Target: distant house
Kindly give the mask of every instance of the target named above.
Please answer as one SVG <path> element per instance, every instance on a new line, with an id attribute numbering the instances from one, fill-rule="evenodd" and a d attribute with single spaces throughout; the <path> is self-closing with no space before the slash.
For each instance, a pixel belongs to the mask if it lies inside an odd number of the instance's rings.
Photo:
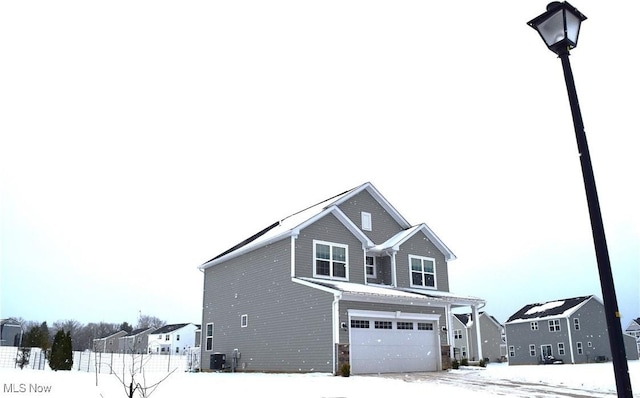
<path id="1" fill-rule="evenodd" d="M 22 328 L 19 322 L 11 318 L 10 318 L 0 320 L 0 346 L 10 346 L 19 347 L 21 344 L 23 333 Z"/>
<path id="2" fill-rule="evenodd" d="M 127 335 L 127 331 L 120 330 L 120 331 L 107 335 L 103 337 L 94 339 L 93 342 L 93 352 L 112 353 L 116 353 L 120 352 L 119 339 L 124 336 Z"/>
<path id="3" fill-rule="evenodd" d="M 636 339 L 636 342 L 637 350 L 640 356 L 640 318 L 635 318 L 637 319 L 632 320 L 629 324 L 625 330 L 625 333 L 632 336 Z"/>
<path id="4" fill-rule="evenodd" d="M 148 352 L 148 343 L 149 339 L 148 335 L 156 329 L 152 327 L 136 329 L 132 331 L 126 335 L 119 338 L 119 352 L 123 353 L 127 353 L 140 354 Z"/>
<path id="5" fill-rule="evenodd" d="M 201 353 L 203 370 L 220 369 L 222 355 L 226 356 L 226 364 L 239 370 L 285 372 L 337 372 L 344 365 L 349 365 L 352 374 L 424 371 L 436 371 L 447 367 L 453 350 L 452 309 L 462 309 L 475 314 L 485 303 L 483 299 L 451 293 L 449 289 L 449 263 L 457 257 L 425 223 L 412 225 L 388 202 L 372 184 L 367 182 L 279 220 L 200 266 L 204 273 L 203 326 Z M 410 195 L 419 194 L 411 187 L 406 187 Z"/>
<path id="6" fill-rule="evenodd" d="M 504 326 L 492 316 L 484 312 L 479 312 L 479 322 L 477 323 L 472 320 L 473 314 L 454 314 L 453 323 L 454 348 L 455 358 L 459 360 L 465 358 L 473 360 L 485 359 L 494 362 L 502 361 L 506 359 L 506 343 L 505 339 Z M 482 358 L 479 357 L 477 346 L 477 339 L 473 338 L 478 323 L 480 326 L 480 334 Z"/>
<path id="7" fill-rule="evenodd" d="M 171 355 L 184 354 L 197 345 L 195 339 L 198 326 L 192 323 L 183 323 L 179 324 L 166 325 L 148 334 L 148 343 L 147 352 L 151 354 Z"/>
<path id="8" fill-rule="evenodd" d="M 611 360 L 611 352 L 603 303 L 596 297 L 592 295 L 526 305 L 509 317 L 505 324 L 506 335 L 508 348 L 508 359 L 510 365 L 538 364 L 548 357 L 553 357 L 566 363 L 584 363 Z M 638 359 L 638 354 L 632 336 L 625 335 L 625 346 L 628 359 Z"/>

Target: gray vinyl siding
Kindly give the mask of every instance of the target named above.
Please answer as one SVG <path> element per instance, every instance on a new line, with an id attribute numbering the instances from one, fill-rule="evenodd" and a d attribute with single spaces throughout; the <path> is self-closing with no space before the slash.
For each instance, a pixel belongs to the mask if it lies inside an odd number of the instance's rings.
<path id="1" fill-rule="evenodd" d="M 364 190 L 363 191 L 339 205 L 340 210 L 366 235 L 376 244 L 381 244 L 402 230 L 402 228 L 391 216 L 371 195 L 368 191 Z M 372 222 L 372 231 L 368 231 L 362 230 L 361 216 L 361 212 L 366 212 L 371 214 Z"/>
<path id="2" fill-rule="evenodd" d="M 408 313 L 431 314 L 440 315 L 439 323 L 440 339 L 441 345 L 447 345 L 447 332 L 442 330 L 442 327 L 446 325 L 445 309 L 438 307 L 427 307 L 412 305 L 407 305 L 380 303 L 365 302 L 340 301 L 339 306 L 339 323 L 349 325 L 348 310 L 366 310 L 373 311 L 394 312 L 399 311 Z M 339 343 L 349 343 L 349 331 L 341 328 L 339 334 Z"/>
<path id="3" fill-rule="evenodd" d="M 409 255 L 413 255 L 434 258 L 436 271 L 436 286 L 438 291 L 449 292 L 448 267 L 444 254 L 423 234 L 419 232 L 414 235 L 401 245 L 400 249 L 396 255 L 396 274 L 398 287 L 411 287 L 410 276 Z"/>
<path id="4" fill-rule="evenodd" d="M 537 321 L 539 330 L 532 332 L 529 321 L 518 323 L 510 323 L 505 325 L 507 336 L 507 346 L 514 346 L 516 353 L 515 357 L 508 357 L 510 365 L 531 364 L 537 364 L 540 357 L 540 345 L 547 344 L 552 346 L 553 356 L 562 360 L 566 363 L 571 363 L 571 350 L 573 350 L 575 363 L 585 363 L 594 362 L 599 355 L 611 359 L 611 353 L 603 305 L 596 300 L 591 298 L 576 311 L 567 318 L 547 318 Z M 550 332 L 548 320 L 560 319 L 560 332 Z M 530 357 L 529 352 L 530 343 L 536 346 L 536 357 Z M 559 355 L 558 350 L 558 342 L 564 343 L 565 355 Z M 575 318 L 579 319 L 580 325 L 580 330 L 575 330 L 574 323 Z M 578 355 L 577 346 L 578 342 L 582 343 L 583 353 Z M 571 335 L 571 345 L 569 338 L 569 331 Z"/>
<path id="5" fill-rule="evenodd" d="M 364 251 L 362 242 L 355 237 L 334 215 L 328 214 L 311 225 L 301 231 L 295 242 L 295 256 L 296 262 L 295 277 L 313 277 L 314 255 L 313 241 L 317 240 L 340 244 L 348 246 L 348 269 L 349 282 L 363 284 L 365 279 L 364 258 Z"/>
<path id="6" fill-rule="evenodd" d="M 333 294 L 303 286 L 291 281 L 291 240 L 287 238 L 228 261 L 209 268 L 205 271 L 205 283 L 202 326 L 203 332 L 201 365 L 203 369 L 210 369 L 210 356 L 217 351 L 227 355 L 227 364 L 231 363 L 233 350 L 238 349 L 241 354 L 237 371 L 261 371 L 306 372 L 310 371 L 333 372 L 332 310 Z M 206 351 L 206 324 L 214 322 L 213 350 Z M 242 314 L 248 315 L 248 327 L 241 327 Z"/>
<path id="7" fill-rule="evenodd" d="M 500 361 L 501 355 L 500 346 L 503 344 L 502 339 L 501 327 L 491 320 L 487 314 L 481 314 L 479 318 L 480 320 L 480 329 L 482 345 L 482 350 L 483 358 L 487 358 L 492 362 Z"/>

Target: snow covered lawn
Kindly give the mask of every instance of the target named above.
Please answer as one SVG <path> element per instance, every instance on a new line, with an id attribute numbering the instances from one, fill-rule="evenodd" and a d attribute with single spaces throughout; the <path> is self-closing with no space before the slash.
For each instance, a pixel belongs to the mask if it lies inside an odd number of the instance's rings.
<path id="1" fill-rule="evenodd" d="M 218 397 L 244 397 L 271 396 L 282 397 L 345 398 L 390 396 L 406 397 L 410 396 L 487 397 L 505 396 L 520 397 L 615 397 L 615 382 L 611 363 L 571 365 L 509 366 L 502 364 L 490 364 L 486 369 L 469 367 L 445 372 L 339 377 L 326 374 L 198 373 L 173 373 L 151 396 L 155 398 L 183 398 L 199 396 Z M 99 374 L 96 387 L 96 374 L 77 371 L 59 372 L 32 370 L 0 369 L 0 379 L 3 384 L 0 397 L 52 397 L 114 398 L 126 396 L 116 377 L 108 374 Z M 640 361 L 630 361 L 629 365 L 634 397 L 640 397 Z M 166 375 L 162 373 L 146 373 L 147 386 Z"/>

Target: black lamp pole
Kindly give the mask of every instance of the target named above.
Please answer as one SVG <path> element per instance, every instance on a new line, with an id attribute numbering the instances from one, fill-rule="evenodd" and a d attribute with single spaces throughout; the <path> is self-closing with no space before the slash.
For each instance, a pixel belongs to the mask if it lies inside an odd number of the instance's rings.
<path id="1" fill-rule="evenodd" d="M 569 60 L 569 50 L 577 45 L 577 38 L 580 22 L 587 18 L 566 2 L 555 2 L 548 5 L 547 12 L 529 22 L 541 35 L 550 49 L 557 54 L 561 60 L 572 114 L 588 206 L 602 292 L 618 397 L 623 398 L 633 398 L 623 337 L 617 301 L 603 223 L 592 165 L 573 76 Z M 564 37 L 556 41 L 549 35 L 550 27 L 543 25 L 555 17 L 560 23 L 564 15 L 564 24 L 560 26 L 564 31 Z M 574 30 L 575 37 L 570 38 L 566 32 Z M 572 22 L 578 26 L 568 27 Z"/>

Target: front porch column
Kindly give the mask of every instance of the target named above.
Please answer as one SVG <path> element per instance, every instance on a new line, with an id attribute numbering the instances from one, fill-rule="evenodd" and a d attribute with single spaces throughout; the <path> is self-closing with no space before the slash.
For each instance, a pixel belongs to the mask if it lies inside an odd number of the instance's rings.
<path id="1" fill-rule="evenodd" d="M 473 328 L 475 329 L 475 335 L 476 339 L 477 349 L 478 360 L 483 360 L 482 345 L 482 339 L 480 329 L 479 317 L 478 306 L 476 305 L 472 305 Z"/>

